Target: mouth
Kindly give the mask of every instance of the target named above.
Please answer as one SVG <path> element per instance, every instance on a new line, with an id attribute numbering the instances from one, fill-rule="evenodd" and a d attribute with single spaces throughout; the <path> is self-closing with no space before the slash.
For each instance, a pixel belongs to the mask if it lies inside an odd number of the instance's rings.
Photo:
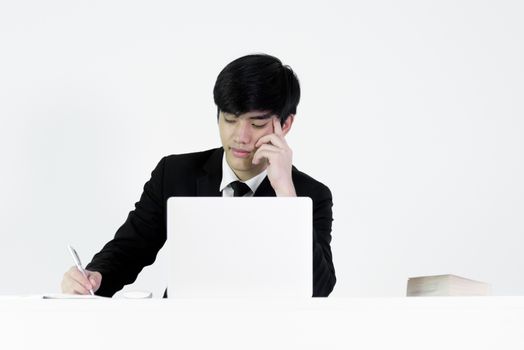
<path id="1" fill-rule="evenodd" d="M 246 150 L 238 148 L 230 147 L 231 152 L 233 155 L 234 156 L 238 158 L 247 158 L 250 156 L 251 152 L 251 151 Z"/>

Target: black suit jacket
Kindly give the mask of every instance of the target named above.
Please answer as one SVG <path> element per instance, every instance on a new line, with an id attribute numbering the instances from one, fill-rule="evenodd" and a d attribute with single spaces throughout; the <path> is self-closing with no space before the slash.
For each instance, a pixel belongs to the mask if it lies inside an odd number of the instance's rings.
<path id="1" fill-rule="evenodd" d="M 166 241 L 166 207 L 168 198 L 174 196 L 223 196 L 219 190 L 222 177 L 222 168 L 223 148 L 218 148 L 201 152 L 168 156 L 163 158 L 152 172 L 151 178 L 145 185 L 140 199 L 135 205 L 135 209 L 129 213 L 127 220 L 117 231 L 114 238 L 105 245 L 100 252 L 96 254 L 86 268 L 103 274 L 102 283 L 96 295 L 111 296 L 125 285 L 133 283 L 141 270 L 154 262 L 157 254 Z M 334 287 L 336 280 L 331 251 L 332 199 L 330 190 L 324 185 L 293 167 L 292 176 L 297 195 L 311 197 L 313 205 L 313 296 L 328 296 Z M 253 196 L 276 196 L 267 176 Z"/>

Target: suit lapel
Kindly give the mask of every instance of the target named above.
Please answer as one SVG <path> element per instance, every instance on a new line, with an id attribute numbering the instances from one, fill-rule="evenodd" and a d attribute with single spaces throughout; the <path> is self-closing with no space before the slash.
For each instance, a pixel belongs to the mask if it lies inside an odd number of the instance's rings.
<path id="1" fill-rule="evenodd" d="M 254 197 L 274 197 L 277 195 L 276 194 L 270 183 L 270 182 L 267 176 L 266 176 L 257 189 L 254 194 Z"/>
<path id="2" fill-rule="evenodd" d="M 217 148 L 211 155 L 208 160 L 203 167 L 205 174 L 197 179 L 197 196 L 221 196 L 222 194 L 220 191 L 220 185 L 222 178 L 222 168 L 223 148 Z"/>

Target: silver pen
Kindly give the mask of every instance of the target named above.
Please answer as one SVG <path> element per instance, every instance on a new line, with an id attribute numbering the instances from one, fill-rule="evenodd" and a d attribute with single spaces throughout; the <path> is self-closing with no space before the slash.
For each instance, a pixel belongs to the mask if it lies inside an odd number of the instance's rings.
<path id="1" fill-rule="evenodd" d="M 85 278 L 89 280 L 89 279 L 83 267 L 82 266 L 80 259 L 77 253 L 74 248 L 70 245 L 68 245 L 69 250 L 72 256 L 76 266 L 78 270 L 82 273 Z M 92 289 L 89 290 L 89 291 L 91 295 L 94 295 L 94 293 Z"/>

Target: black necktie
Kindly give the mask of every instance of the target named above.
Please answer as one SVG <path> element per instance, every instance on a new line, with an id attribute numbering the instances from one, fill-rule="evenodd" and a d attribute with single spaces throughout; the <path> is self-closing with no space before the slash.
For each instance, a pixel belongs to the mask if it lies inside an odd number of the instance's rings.
<path id="1" fill-rule="evenodd" d="M 238 181 L 235 181 L 231 183 L 230 184 L 234 191 L 234 197 L 242 197 L 247 193 L 251 190 L 250 189 L 249 186 L 242 182 Z"/>

